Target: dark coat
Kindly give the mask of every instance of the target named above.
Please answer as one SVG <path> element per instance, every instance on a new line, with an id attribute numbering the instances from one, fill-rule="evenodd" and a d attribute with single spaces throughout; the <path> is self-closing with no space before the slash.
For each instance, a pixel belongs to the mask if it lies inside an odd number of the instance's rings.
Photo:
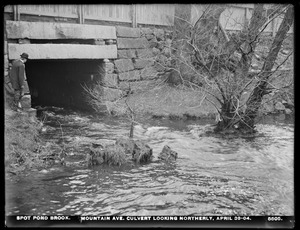
<path id="1" fill-rule="evenodd" d="M 10 77 L 10 81 L 14 89 L 20 89 L 24 87 L 24 83 L 26 78 L 25 73 L 25 64 L 20 60 L 15 60 L 12 65 L 9 76 Z"/>

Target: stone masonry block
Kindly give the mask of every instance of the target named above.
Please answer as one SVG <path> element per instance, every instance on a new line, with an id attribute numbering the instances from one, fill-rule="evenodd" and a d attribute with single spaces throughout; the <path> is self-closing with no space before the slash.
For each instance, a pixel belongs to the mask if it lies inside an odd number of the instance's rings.
<path id="1" fill-rule="evenodd" d="M 4 68 L 6 69 L 10 68 L 9 67 L 8 55 L 6 53 L 4 56 Z"/>
<path id="2" fill-rule="evenodd" d="M 158 72 L 154 66 L 149 66 L 151 67 L 147 67 L 141 70 L 141 77 L 143 80 L 146 79 L 152 79 L 157 77 Z"/>
<path id="3" fill-rule="evenodd" d="M 148 90 L 158 84 L 157 80 L 143 80 L 139 81 L 129 82 L 126 81 L 120 82 L 119 86 L 121 90 L 126 90 L 130 88 L 131 90 L 135 92 L 138 91 L 142 91 L 144 92 Z"/>
<path id="4" fill-rule="evenodd" d="M 129 59 L 138 57 L 136 55 L 136 51 L 134 50 L 118 50 L 118 58 L 127 58 Z"/>
<path id="5" fill-rule="evenodd" d="M 146 38 L 118 38 L 117 41 L 117 45 L 118 49 L 124 49 L 147 48 L 149 47 L 149 44 Z"/>
<path id="6" fill-rule="evenodd" d="M 163 40 L 164 36 L 164 30 L 162 29 L 154 29 L 154 32 L 153 32 L 157 39 L 159 40 Z"/>
<path id="7" fill-rule="evenodd" d="M 110 86 L 117 87 L 118 85 L 118 75 L 116 74 L 105 74 L 105 75 L 102 80 L 102 83 L 106 86 Z"/>
<path id="8" fill-rule="evenodd" d="M 153 30 L 150 28 L 144 27 L 146 28 L 141 28 L 141 32 L 143 35 L 147 35 L 148 33 L 148 35 L 153 34 Z"/>
<path id="9" fill-rule="evenodd" d="M 118 73 L 120 73 L 132 70 L 134 69 L 134 67 L 131 59 L 119 59 L 115 61 L 115 66 L 117 70 Z"/>
<path id="10" fill-rule="evenodd" d="M 152 34 L 146 34 L 145 36 L 148 41 L 154 38 L 155 36 Z"/>
<path id="11" fill-rule="evenodd" d="M 8 51 L 7 46 L 7 41 L 4 41 L 4 54 L 7 54 L 7 49 Z"/>
<path id="12" fill-rule="evenodd" d="M 29 54 L 30 60 L 35 59 L 105 59 L 103 58 L 113 59 L 117 58 L 117 49 L 116 45 L 108 45 L 100 46 L 96 45 L 76 44 L 18 44 L 8 43 L 8 52 L 10 60 L 19 58 L 21 53 L 25 52 Z"/>
<path id="13" fill-rule="evenodd" d="M 154 64 L 154 60 L 150 59 L 135 59 L 134 63 L 134 67 L 137 69 L 142 69 L 148 66 L 150 66 Z"/>
<path id="14" fill-rule="evenodd" d="M 137 49 L 136 51 L 138 59 L 139 58 L 149 58 L 154 57 L 154 52 L 153 54 L 152 49 Z"/>
<path id="15" fill-rule="evenodd" d="M 119 78 L 121 81 L 132 80 L 140 80 L 140 71 L 138 70 L 134 70 L 132 71 L 126 72 L 119 74 Z"/>
<path id="16" fill-rule="evenodd" d="M 107 88 L 103 88 L 103 95 L 102 99 L 105 101 L 114 101 L 118 99 L 122 96 L 122 90 Z"/>
<path id="17" fill-rule="evenodd" d="M 140 29 L 138 28 L 134 28 L 118 26 L 116 28 L 117 37 L 122 37 L 135 38 L 139 38 L 140 36 Z"/>
<path id="18" fill-rule="evenodd" d="M 111 62 L 106 62 L 105 65 L 105 72 L 110 74 L 114 72 L 114 64 Z"/>

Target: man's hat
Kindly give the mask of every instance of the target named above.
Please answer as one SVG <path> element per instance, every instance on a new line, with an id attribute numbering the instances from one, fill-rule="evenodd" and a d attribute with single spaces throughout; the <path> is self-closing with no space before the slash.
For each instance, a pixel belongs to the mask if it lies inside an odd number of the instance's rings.
<path id="1" fill-rule="evenodd" d="M 23 58 L 29 59 L 29 55 L 27 53 L 23 53 L 20 55 L 22 59 Z"/>

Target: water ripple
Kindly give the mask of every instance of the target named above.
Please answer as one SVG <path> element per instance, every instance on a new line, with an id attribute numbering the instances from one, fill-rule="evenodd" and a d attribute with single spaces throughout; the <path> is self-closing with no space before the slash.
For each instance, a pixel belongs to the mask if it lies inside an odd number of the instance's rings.
<path id="1" fill-rule="evenodd" d="M 33 173 L 29 176 L 20 177 L 17 184 L 8 182 L 6 187 L 7 201 L 6 211 L 10 214 L 35 214 L 113 215 L 265 215 L 293 215 L 294 209 L 294 156 L 294 129 L 292 125 L 266 124 L 257 124 L 257 129 L 262 135 L 252 139 L 225 139 L 199 135 L 206 125 L 195 124 L 183 124 L 172 127 L 172 122 L 154 123 L 149 121 L 135 127 L 135 138 L 145 140 L 153 150 L 154 159 L 152 163 L 131 168 L 109 168 L 100 166 L 92 168 L 70 168 L 66 166 L 39 174 Z M 57 141 L 56 132 L 61 132 L 57 122 L 50 122 L 58 119 L 63 128 L 65 140 L 73 146 L 69 151 L 82 151 L 89 143 L 111 144 L 119 137 L 127 135 L 129 126 L 122 120 L 85 116 L 78 114 L 64 115 L 50 114 L 48 124 L 52 124 L 53 128 L 47 137 Z M 158 161 L 157 157 L 164 145 L 168 145 L 180 155 L 177 161 L 172 163 Z"/>

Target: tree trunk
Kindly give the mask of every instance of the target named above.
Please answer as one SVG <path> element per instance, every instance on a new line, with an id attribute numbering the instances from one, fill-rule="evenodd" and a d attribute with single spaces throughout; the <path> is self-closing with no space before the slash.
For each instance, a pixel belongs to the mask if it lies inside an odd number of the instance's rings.
<path id="1" fill-rule="evenodd" d="M 254 120 L 256 117 L 264 95 L 268 94 L 267 86 L 269 77 L 272 75 L 271 72 L 276 60 L 278 53 L 287 34 L 293 22 L 294 14 L 294 10 L 293 6 L 289 6 L 286 12 L 283 20 L 275 37 L 271 47 L 268 55 L 265 61 L 262 69 L 260 75 L 259 81 L 256 85 L 247 101 L 247 108 L 245 112 L 245 118 L 243 123 L 241 124 L 244 129 L 254 130 Z"/>

